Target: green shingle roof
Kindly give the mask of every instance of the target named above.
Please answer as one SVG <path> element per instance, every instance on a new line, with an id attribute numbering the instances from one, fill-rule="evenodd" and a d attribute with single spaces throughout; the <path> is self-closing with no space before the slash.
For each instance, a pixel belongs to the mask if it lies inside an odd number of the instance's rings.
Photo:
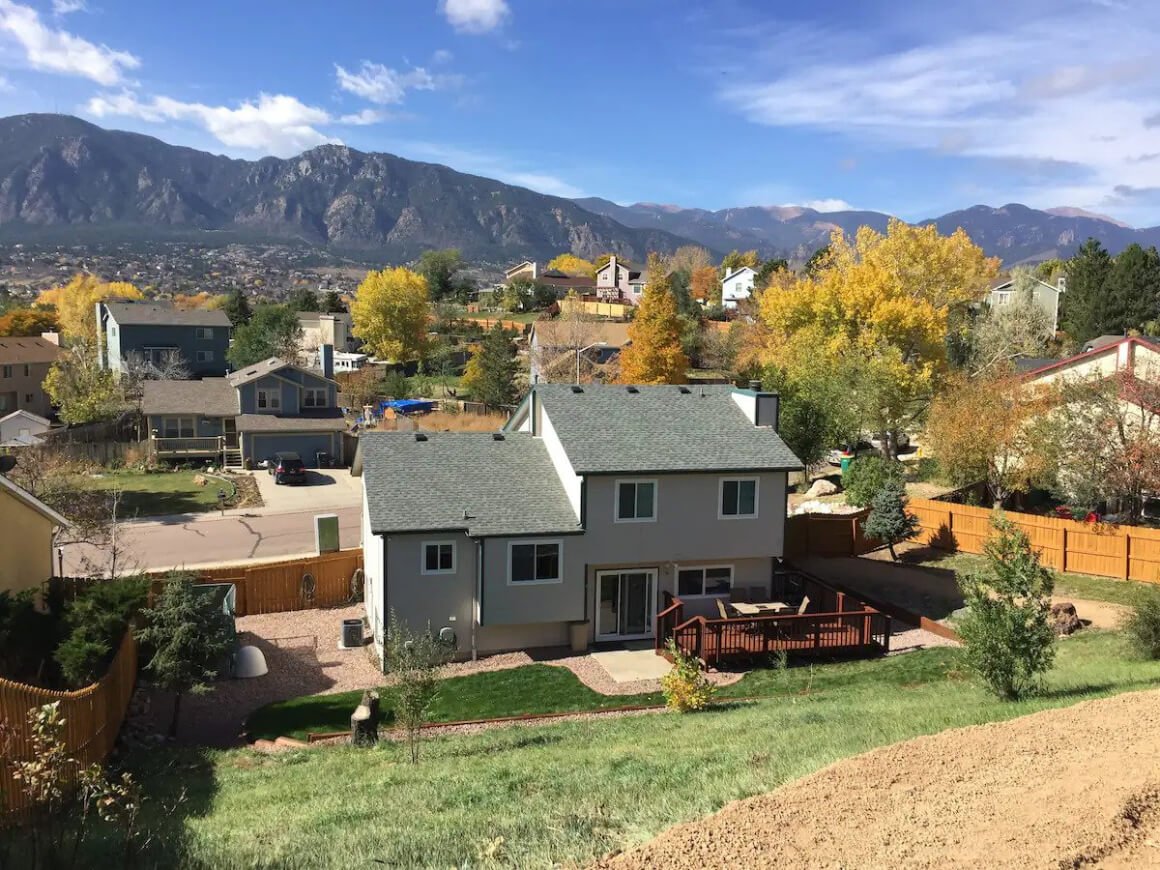
<path id="1" fill-rule="evenodd" d="M 416 432 L 364 432 L 359 442 L 371 529 L 374 534 L 460 530 L 477 537 L 575 533 L 582 530 L 542 441 L 528 434 L 510 433 L 496 441 L 490 433 L 423 433 L 425 441 L 416 440 Z"/>
<path id="2" fill-rule="evenodd" d="M 541 384 L 534 387 L 535 400 L 541 402 L 577 474 L 767 471 L 798 471 L 804 466 L 772 428 L 755 426 L 732 397 L 737 390 L 727 385 L 688 386 L 657 386 L 583 385 L 577 393 L 571 385 Z"/>

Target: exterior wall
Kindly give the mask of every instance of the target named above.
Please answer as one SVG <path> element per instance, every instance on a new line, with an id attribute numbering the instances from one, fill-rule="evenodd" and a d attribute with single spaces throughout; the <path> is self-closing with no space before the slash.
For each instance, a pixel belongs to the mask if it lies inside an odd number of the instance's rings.
<path id="1" fill-rule="evenodd" d="M 156 431 L 158 437 L 164 437 L 164 422 L 166 418 L 195 416 L 195 430 L 194 437 L 215 437 L 223 434 L 223 418 L 217 417 L 204 417 L 196 415 L 150 415 L 147 419 L 148 430 L 151 434 Z"/>
<path id="2" fill-rule="evenodd" d="M 1041 386 L 1051 385 L 1067 380 L 1080 380 L 1099 377 L 1107 377 L 1115 374 L 1119 367 L 1118 354 L 1118 347 L 1114 345 L 1104 349 L 1091 352 L 1067 364 L 1051 370 L 1029 381 L 1032 385 Z"/>
<path id="3" fill-rule="evenodd" d="M 49 429 L 38 422 L 19 416 L 8 420 L 0 419 L 0 444 L 15 438 L 23 433 L 33 436 L 41 435 Z"/>
<path id="4" fill-rule="evenodd" d="M 538 424 L 538 432 L 541 436 L 550 458 L 563 485 L 573 510 L 579 520 L 581 511 L 582 478 L 575 473 L 564 448 L 547 415 L 537 408 Z"/>
<path id="5" fill-rule="evenodd" d="M 435 632 L 450 626 L 456 633 L 459 654 L 470 654 L 474 596 L 476 581 L 476 544 L 462 532 L 437 532 L 388 536 L 385 563 L 385 590 L 384 623 L 392 612 L 413 631 L 431 630 Z M 423 543 L 450 541 L 455 543 L 455 572 L 451 574 L 422 574 Z"/>
<path id="6" fill-rule="evenodd" d="M 491 653 L 503 651 L 519 650 L 568 645 L 570 640 L 568 623 L 544 623 L 540 624 L 500 626 L 481 626 L 477 633 L 477 650 L 482 653 Z"/>
<path id="7" fill-rule="evenodd" d="M 283 417 L 299 415 L 303 411 L 309 412 L 314 408 L 301 408 L 301 391 L 303 387 L 322 388 L 327 390 L 327 407 L 333 408 L 337 406 L 337 387 L 335 383 L 324 378 L 294 369 L 286 369 L 243 385 L 238 388 L 241 413 L 268 413 Z M 281 409 L 258 409 L 257 404 L 258 389 L 279 391 L 282 405 Z"/>
<path id="8" fill-rule="evenodd" d="M 52 405 L 42 386 L 50 368 L 50 363 L 13 363 L 0 365 L 0 417 L 18 410 L 25 410 L 46 418 L 52 415 Z M 3 373 L 9 365 L 11 369 L 11 377 L 5 377 Z"/>
<path id="9" fill-rule="evenodd" d="M 181 354 L 193 378 L 225 375 L 228 368 L 226 356 L 229 346 L 229 329 L 223 326 L 205 327 L 213 331 L 209 339 L 197 339 L 198 327 L 181 325 L 120 325 L 110 318 L 106 328 L 107 366 L 114 371 L 123 371 L 123 359 L 133 353 L 145 354 L 147 348 L 174 348 Z M 212 360 L 197 362 L 197 351 L 206 351 L 212 354 Z"/>
<path id="10" fill-rule="evenodd" d="M 572 535 L 485 539 L 483 552 L 484 568 L 481 623 L 486 626 L 539 624 L 551 622 L 565 622 L 585 619 L 584 585 L 585 535 Z M 543 541 L 558 540 L 562 543 L 562 583 L 512 584 L 508 582 L 509 545 L 514 541 Z"/>
<path id="11" fill-rule="evenodd" d="M 364 577 L 364 601 L 367 620 L 370 626 L 374 645 L 381 661 L 383 654 L 383 644 L 386 619 L 383 596 L 384 582 L 383 538 L 373 534 L 370 527 L 369 508 L 365 493 L 366 487 L 366 476 L 362 477 L 363 493 L 361 529 L 361 545 L 363 549 Z"/>
<path id="12" fill-rule="evenodd" d="M 341 433 L 327 433 L 258 432 L 240 434 L 243 459 L 250 459 L 255 465 L 262 460 L 272 457 L 275 453 L 288 451 L 297 453 L 307 467 L 317 467 L 316 453 L 322 451 L 330 453 L 339 463 L 343 463 Z"/>
<path id="13" fill-rule="evenodd" d="M 749 298 L 753 288 L 756 274 L 751 270 L 747 270 L 735 275 L 722 283 L 722 298 L 723 306 L 727 308 L 735 308 L 738 301 Z"/>
<path id="14" fill-rule="evenodd" d="M 53 576 L 53 522 L 30 507 L 7 490 L 0 490 L 0 527 L 3 531 L 3 556 L 0 560 L 0 590 L 21 590 L 34 587 Z"/>

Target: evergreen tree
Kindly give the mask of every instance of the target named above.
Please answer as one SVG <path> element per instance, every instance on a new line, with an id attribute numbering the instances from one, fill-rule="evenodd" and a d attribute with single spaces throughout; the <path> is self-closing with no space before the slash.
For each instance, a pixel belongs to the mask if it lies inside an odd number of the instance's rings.
<path id="1" fill-rule="evenodd" d="M 288 307 L 295 311 L 302 312 L 316 312 L 320 310 L 320 302 L 316 291 L 308 287 L 295 289 L 290 295 L 287 302 Z"/>
<path id="2" fill-rule="evenodd" d="M 508 332 L 497 322 L 484 339 L 479 348 L 468 362 L 462 384 L 470 392 L 472 399 L 493 406 L 512 405 L 518 397 L 516 382 L 518 367 L 514 345 Z"/>
<path id="3" fill-rule="evenodd" d="M 426 279 L 432 301 L 438 301 L 461 297 L 466 289 L 466 283 L 459 273 L 466 267 L 458 249 L 447 249 L 445 250 L 427 250 L 421 255 L 415 270 Z"/>
<path id="4" fill-rule="evenodd" d="M 1111 258 L 1098 240 L 1091 238 L 1083 243 L 1066 265 L 1067 287 L 1062 299 L 1062 324 L 1065 331 L 1075 340 L 1082 343 L 1105 332 L 1104 284 L 1112 268 Z"/>
<path id="5" fill-rule="evenodd" d="M 1158 293 L 1160 289 L 1160 256 L 1154 247 L 1146 250 L 1134 242 L 1116 256 L 1103 285 L 1104 315 L 1102 333 L 1117 334 L 1140 329 L 1158 316 Z"/>
<path id="6" fill-rule="evenodd" d="M 321 298 L 319 302 L 319 310 L 324 313 L 336 314 L 337 313 L 346 313 L 347 307 L 340 295 L 336 290 L 328 290 Z"/>
<path id="7" fill-rule="evenodd" d="M 685 384 L 689 361 L 682 347 L 682 322 L 660 259 L 656 254 L 650 254 L 648 261 L 649 281 L 635 317 L 628 330 L 630 343 L 620 354 L 620 382 L 628 384 Z"/>
<path id="8" fill-rule="evenodd" d="M 245 293 L 241 288 L 234 287 L 229 294 L 223 308 L 233 326 L 238 327 L 249 322 L 252 316 L 252 311 Z"/>
<path id="9" fill-rule="evenodd" d="M 865 535 L 886 543 L 893 561 L 897 561 L 895 545 L 914 538 L 919 532 L 919 522 L 917 517 L 906 512 L 906 496 L 904 483 L 900 480 L 889 480 L 874 497 L 864 528 Z"/>

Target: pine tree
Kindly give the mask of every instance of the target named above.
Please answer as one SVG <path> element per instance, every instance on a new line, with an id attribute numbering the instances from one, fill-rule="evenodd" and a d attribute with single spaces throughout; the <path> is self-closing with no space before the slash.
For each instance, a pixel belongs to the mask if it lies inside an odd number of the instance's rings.
<path id="1" fill-rule="evenodd" d="M 1063 313 L 1063 328 L 1075 341 L 1084 342 L 1105 332 L 1105 314 L 1104 285 L 1112 266 L 1111 258 L 1098 240 L 1091 238 L 1083 243 L 1066 265 L 1067 285 L 1062 301 Z"/>
<path id="2" fill-rule="evenodd" d="M 1105 308 L 1105 316 L 1102 332 L 1110 334 L 1125 333 L 1130 330 L 1138 330 L 1158 316 L 1158 301 L 1157 294 L 1160 289 L 1160 256 L 1154 247 L 1145 250 L 1140 245 L 1133 243 L 1116 256 L 1104 282 L 1102 296 Z"/>
<path id="3" fill-rule="evenodd" d="M 893 561 L 897 561 L 895 545 L 911 539 L 919 533 L 919 519 L 905 511 L 906 497 L 904 484 L 899 480 L 891 480 L 884 485 L 873 498 L 870 512 L 866 520 L 864 531 L 865 535 L 886 543 Z"/>
<path id="4" fill-rule="evenodd" d="M 223 308 L 232 325 L 237 327 L 249 322 L 252 315 L 252 311 L 245 293 L 241 288 L 235 287 L 229 294 Z"/>
<path id="5" fill-rule="evenodd" d="M 677 307 L 659 256 L 650 253 L 648 260 L 649 281 L 628 333 L 631 342 L 620 354 L 620 382 L 628 384 L 685 384 L 689 362 L 682 348 L 682 326 Z"/>
<path id="6" fill-rule="evenodd" d="M 479 348 L 468 362 L 463 379 L 463 386 L 470 392 L 472 399 L 495 407 L 513 404 L 518 396 L 516 381 L 518 366 L 512 339 L 498 321 L 484 339 Z"/>

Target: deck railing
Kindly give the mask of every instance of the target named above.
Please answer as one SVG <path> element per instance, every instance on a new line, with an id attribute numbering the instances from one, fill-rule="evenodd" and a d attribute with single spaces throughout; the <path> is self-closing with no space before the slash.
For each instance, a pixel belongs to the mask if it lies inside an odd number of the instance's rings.
<path id="1" fill-rule="evenodd" d="M 222 453 L 224 440 L 221 436 L 211 436 L 209 437 L 155 437 L 151 439 L 155 453 L 160 456 L 192 455 L 196 454 L 205 455 L 213 455 Z"/>
<path id="2" fill-rule="evenodd" d="M 668 640 L 673 634 L 676 627 L 683 622 L 683 601 L 667 592 L 663 592 L 665 607 L 656 615 L 655 646 L 658 655 L 663 653 Z"/>

